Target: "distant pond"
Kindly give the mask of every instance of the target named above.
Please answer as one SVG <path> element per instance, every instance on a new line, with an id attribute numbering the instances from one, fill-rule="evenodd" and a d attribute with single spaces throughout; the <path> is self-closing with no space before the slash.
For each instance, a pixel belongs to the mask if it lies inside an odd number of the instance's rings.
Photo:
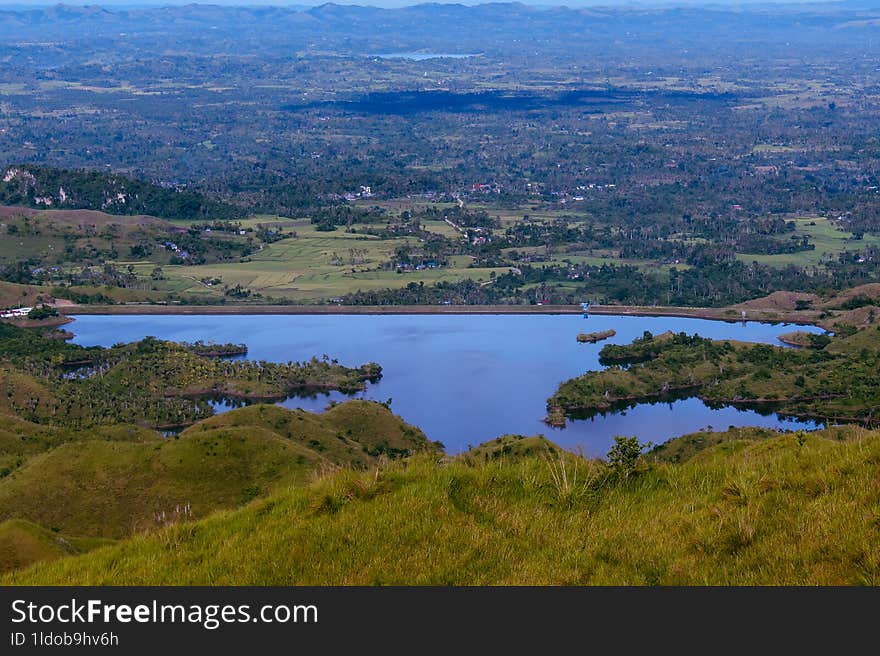
<path id="1" fill-rule="evenodd" d="M 480 56 L 478 53 L 467 53 L 463 54 L 449 53 L 413 52 L 397 52 L 395 53 L 380 53 L 368 55 L 368 56 L 383 59 L 403 59 L 417 61 L 422 61 L 432 59 L 442 58 L 461 59 Z"/>
<path id="2" fill-rule="evenodd" d="M 607 343 L 627 344 L 647 330 L 657 334 L 670 330 L 712 338 L 778 344 L 778 335 L 794 330 L 791 324 L 733 323 L 693 319 L 660 317 L 549 315 L 486 315 L 248 315 L 78 316 L 71 326 L 76 344 L 108 346 L 152 336 L 173 341 L 206 341 L 244 343 L 249 347 L 248 358 L 275 361 L 305 360 L 326 354 L 351 367 L 375 360 L 383 367 L 383 379 L 356 396 L 386 402 L 390 397 L 392 410 L 455 453 L 503 434 L 543 434 L 566 448 L 581 448 L 586 455 L 605 455 L 615 435 L 635 435 L 642 441 L 658 442 L 707 427 L 758 426 L 781 429 L 817 428 L 813 422 L 800 423 L 775 415 L 730 408 L 712 409 L 695 398 L 652 404 L 642 404 L 628 410 L 571 422 L 563 430 L 545 425 L 546 400 L 562 381 L 599 368 L 598 351 Z M 345 400 L 344 394 L 333 393 L 315 398 L 290 398 L 281 405 L 322 412 L 330 400 Z M 578 344 L 576 334 L 613 328 L 618 334 L 598 344 Z M 814 327 L 799 327 L 806 331 L 823 332 Z"/>

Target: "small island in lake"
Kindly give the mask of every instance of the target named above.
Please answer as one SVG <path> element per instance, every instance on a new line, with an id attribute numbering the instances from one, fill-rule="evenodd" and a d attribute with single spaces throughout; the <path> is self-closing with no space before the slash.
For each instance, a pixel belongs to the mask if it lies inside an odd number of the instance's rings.
<path id="1" fill-rule="evenodd" d="M 577 341 L 580 343 L 595 343 L 607 339 L 616 335 L 616 331 L 612 329 L 590 333 L 581 333 L 577 335 Z"/>

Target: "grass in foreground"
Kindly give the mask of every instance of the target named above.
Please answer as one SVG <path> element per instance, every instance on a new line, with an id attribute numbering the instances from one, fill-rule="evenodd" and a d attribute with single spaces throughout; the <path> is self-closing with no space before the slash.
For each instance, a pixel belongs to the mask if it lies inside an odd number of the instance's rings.
<path id="1" fill-rule="evenodd" d="M 203 521 L 176 525 L 80 556 L 43 564 L 3 577 L 5 584 L 443 584 L 808 584 L 880 584 L 880 432 L 832 429 L 813 434 L 791 434 L 756 440 L 747 430 L 696 452 L 677 463 L 655 460 L 625 477 L 601 462 L 584 460 L 535 445 L 517 453 L 494 448 L 471 460 L 419 456 L 367 472 L 341 471 L 238 510 L 216 514 Z"/>

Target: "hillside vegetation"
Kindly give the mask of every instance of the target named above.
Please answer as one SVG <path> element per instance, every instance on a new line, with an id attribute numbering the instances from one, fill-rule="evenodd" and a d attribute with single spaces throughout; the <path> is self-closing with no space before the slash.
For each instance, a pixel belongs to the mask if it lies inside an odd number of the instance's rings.
<path id="1" fill-rule="evenodd" d="M 33 523 L 21 520 L 9 520 L 0 523 L 0 573 L 25 567 L 39 561 L 49 561 L 66 556 L 80 554 L 103 545 L 110 544 L 110 540 L 69 537 L 46 529 Z"/>
<path id="2" fill-rule="evenodd" d="M 0 481 L 0 519 L 23 518 L 51 528 L 87 536 L 117 538 L 164 523 L 172 518 L 200 517 L 215 509 L 233 507 L 285 484 L 300 484 L 320 466 L 347 465 L 361 469 L 374 463 L 377 456 L 386 450 L 405 455 L 427 445 L 423 435 L 395 418 L 380 405 L 352 401 L 353 406 L 321 415 L 262 406 L 234 411 L 222 421 L 188 430 L 175 438 L 163 439 L 154 433 L 152 439 L 139 441 L 93 440 L 66 443 L 34 458 Z M 383 439 L 359 442 L 357 436 L 366 433 Z"/>
<path id="3" fill-rule="evenodd" d="M 232 508 L 286 487 L 304 485 L 314 473 L 344 467 L 356 472 L 372 467 L 382 459 L 406 456 L 423 451 L 439 453 L 438 445 L 428 442 L 423 433 L 399 419 L 379 403 L 351 400 L 320 415 L 261 405 L 235 410 L 204 421 L 174 437 L 161 438 L 157 433 L 135 427 L 103 428 L 97 431 L 75 431 L 43 427 L 0 415 L 9 430 L 3 430 L 0 448 L 8 464 L 0 475 L 0 520 L 25 520 L 56 533 L 94 538 L 120 538 L 173 523 L 202 517 L 217 509 Z M 40 560 L 43 552 L 32 553 L 30 547 L 8 548 L 6 556 L 0 548 L 0 569 L 9 569 L 17 562 Z"/>
<path id="4" fill-rule="evenodd" d="M 328 357 L 301 362 L 272 363 L 222 357 L 247 353 L 244 344 L 174 343 L 148 338 L 132 344 L 87 348 L 48 336 L 42 331 L 0 323 L 0 523 L 0 572 L 41 560 L 79 553 L 99 540 L 120 539 L 180 521 L 192 521 L 220 509 L 231 509 L 292 485 L 304 485 L 315 473 L 341 467 L 361 471 L 385 460 L 441 450 L 418 429 L 408 425 L 381 403 L 351 400 L 318 415 L 252 402 L 281 399 L 295 392 L 356 391 L 381 377 L 381 368 L 373 362 L 354 369 L 342 366 Z M 246 405 L 216 417 L 209 400 L 220 398 Z"/>
<path id="5" fill-rule="evenodd" d="M 242 210 L 229 204 L 210 199 L 200 193 L 161 186 L 115 174 L 92 170 L 66 170 L 27 164 L 6 167 L 0 179 L 0 204 L 50 208 L 99 210 L 113 214 L 130 215 L 146 214 L 173 219 L 230 218 L 242 216 Z"/>
<path id="6" fill-rule="evenodd" d="M 243 402 L 280 400 L 298 393 L 311 394 L 333 390 L 351 393 L 364 389 L 368 381 L 377 381 L 381 376 L 381 367 L 373 362 L 354 368 L 345 367 L 327 357 L 300 362 L 277 363 L 247 360 L 232 360 L 211 356 L 241 350 L 241 345 L 194 344 L 172 343 L 148 337 L 136 343 L 86 348 L 0 322 L 0 392 L 0 411 L 38 423 L 77 428 L 99 425 L 130 423 L 166 428 L 177 428 L 191 424 L 214 413 L 209 399 L 225 399 Z"/>
<path id="7" fill-rule="evenodd" d="M 27 307 L 32 307 L 36 305 L 38 301 L 54 301 L 53 297 L 48 293 L 46 289 L 33 285 L 26 285 L 0 281 L 0 308 Z"/>
<path id="8" fill-rule="evenodd" d="M 599 408 L 679 391 L 723 403 L 764 403 L 783 412 L 850 416 L 854 421 L 812 433 L 740 428 L 722 432 L 704 431 L 665 442 L 646 455 L 636 436 L 618 438 L 604 460 L 586 460 L 539 436 L 504 435 L 453 458 L 381 403 L 356 400 L 333 405 L 320 415 L 258 403 L 213 416 L 206 397 L 215 394 L 251 402 L 305 387 L 352 389 L 381 374 L 377 364 L 348 370 L 327 357 L 303 363 L 276 364 L 209 357 L 246 350 L 238 344 L 174 344 L 150 338 L 109 348 L 86 348 L 0 323 L 0 570 L 9 584 L 686 584 L 879 584 L 880 573 L 880 430 L 870 430 L 877 402 L 880 333 L 874 325 L 840 325 L 837 333 L 801 349 L 714 341 L 683 334 L 646 335 L 629 345 L 607 345 L 600 353 L 604 369 L 563 384 L 556 397 Z M 154 429 L 160 419 L 183 418 L 188 427 L 163 437 Z M 868 307 L 858 294 L 843 302 L 853 312 Z"/>
<path id="9" fill-rule="evenodd" d="M 696 395 L 708 403 L 741 407 L 762 406 L 796 416 L 838 421 L 856 421 L 871 425 L 877 424 L 880 405 L 880 327 L 872 326 L 859 330 L 849 326 L 835 337 L 815 336 L 812 348 L 784 349 L 768 345 L 712 340 L 693 335 L 667 333 L 656 336 L 648 333 L 628 345 L 607 345 L 600 352 L 600 362 L 607 367 L 564 382 L 548 401 L 548 422 L 564 425 L 565 416 L 589 416 L 649 400 Z"/>
<path id="10" fill-rule="evenodd" d="M 81 556 L 41 565 L 5 576 L 6 584 L 265 584 L 694 584 L 880 584 L 880 433 L 856 429 L 841 432 L 831 429 L 813 434 L 789 434 L 767 438 L 745 431 L 695 452 L 675 463 L 656 458 L 631 468 L 612 458 L 610 464 L 568 456 L 535 455 L 447 459 L 424 455 L 361 473 L 348 470 L 326 475 L 308 486 L 284 491 L 237 511 L 218 513 L 202 521 L 169 526 Z"/>

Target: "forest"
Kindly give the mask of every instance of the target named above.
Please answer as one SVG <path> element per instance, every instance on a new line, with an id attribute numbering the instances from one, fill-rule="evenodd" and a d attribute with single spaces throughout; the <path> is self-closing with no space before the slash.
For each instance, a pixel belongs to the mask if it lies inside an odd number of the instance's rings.
<path id="1" fill-rule="evenodd" d="M 221 202 L 213 201 L 198 193 L 179 188 L 169 188 L 113 174 L 90 170 L 62 170 L 38 166 L 25 165 L 6 168 L 0 184 L 0 204 L 51 208 L 104 210 L 112 214 L 136 215 L 141 214 L 165 218 L 186 219 L 211 218 L 216 220 L 244 216 L 243 210 Z"/>
<path id="2" fill-rule="evenodd" d="M 148 337 L 134 344 L 122 344 L 109 348 L 87 348 L 6 323 L 0 324 L 0 410 L 30 421 L 68 428 L 82 429 L 94 426 L 128 423 L 167 430 L 178 429 L 215 414 L 211 401 L 222 401 L 242 404 L 282 400 L 291 396 L 315 394 L 336 390 L 349 394 L 364 389 L 366 382 L 381 379 L 381 366 L 370 362 L 357 368 L 347 368 L 326 357 L 302 362 L 274 363 L 229 358 L 242 354 L 243 346 L 231 344 L 176 344 Z"/>
<path id="3" fill-rule="evenodd" d="M 4 112 L 0 116 L 0 235 L 0 280 L 39 285 L 82 303 L 277 304 L 504 304 L 571 303 L 589 299 L 606 303 L 723 306 L 783 290 L 823 294 L 880 279 L 880 150 L 874 128 L 880 113 L 871 9 L 847 1 L 833 6 L 587 10 L 502 4 L 475 7 L 428 5 L 392 10 L 332 6 L 264 9 L 217 7 L 83 11 L 73 7 L 0 12 L 0 55 L 12 63 L 0 71 Z M 194 45 L 185 35 L 205 20 L 215 26 Z M 29 37 L 58 37 L 57 47 Z M 791 51 L 810 53 L 793 62 Z"/>
<path id="4" fill-rule="evenodd" d="M 562 383 L 548 402 L 548 422 L 564 425 L 566 416 L 581 417 L 632 407 L 641 402 L 697 396 L 710 405 L 762 409 L 767 412 L 778 411 L 795 417 L 820 419 L 826 422 L 857 422 L 870 426 L 878 424 L 877 410 L 880 406 L 878 363 L 880 356 L 880 326 L 856 331 L 844 331 L 835 338 L 817 339 L 804 348 L 784 349 L 770 346 L 717 342 L 694 335 L 667 333 L 655 336 L 647 333 L 629 345 L 606 345 L 600 352 L 600 362 L 607 368 Z"/>

